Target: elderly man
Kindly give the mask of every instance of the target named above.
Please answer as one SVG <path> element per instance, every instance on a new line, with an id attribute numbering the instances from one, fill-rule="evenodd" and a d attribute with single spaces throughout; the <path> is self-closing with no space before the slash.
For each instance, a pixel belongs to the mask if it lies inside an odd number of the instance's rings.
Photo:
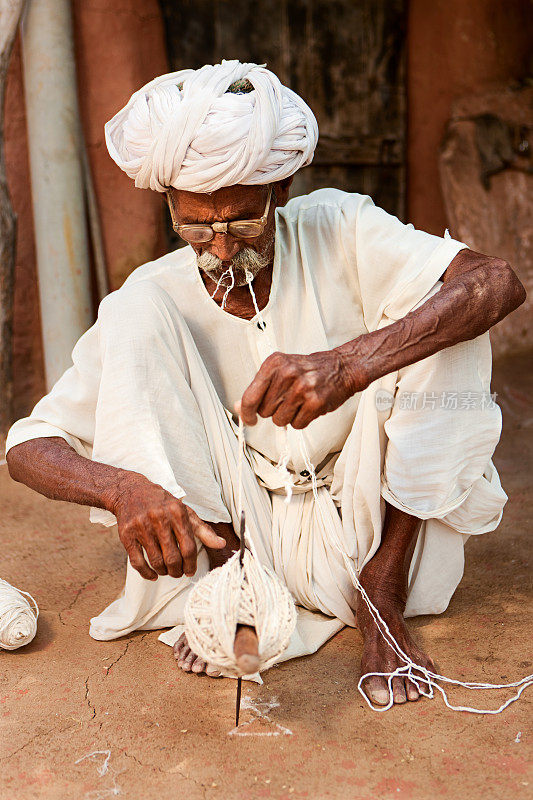
<path id="1" fill-rule="evenodd" d="M 94 639 L 112 639 L 134 631 L 178 626 L 191 582 L 225 561 L 238 545 L 236 413 L 247 424 L 243 492 L 249 534 L 261 559 L 285 581 L 298 605 L 298 623 L 285 658 L 311 653 L 344 625 L 358 626 L 363 638 L 362 671 L 390 672 L 400 664 L 355 591 L 345 561 L 351 560 L 361 582 L 402 648 L 419 666 L 433 663 L 410 638 L 404 617 L 443 611 L 462 576 L 464 540 L 497 527 L 506 499 L 491 459 L 500 434 L 501 414 L 490 395 L 491 355 L 487 330 L 523 302 L 525 291 L 507 262 L 470 251 L 464 243 L 419 232 L 374 205 L 370 197 L 327 188 L 287 201 L 293 174 L 311 161 L 319 132 L 310 108 L 264 67 L 231 61 L 163 76 L 139 90 L 106 127 L 107 146 L 114 160 L 140 187 L 166 193 L 175 229 L 189 245 L 135 270 L 122 287 L 101 302 L 97 322 L 74 346 L 73 364 L 29 416 L 11 427 L 7 458 L 11 477 L 52 498 L 90 505 L 92 521 L 117 526 L 129 559 L 124 592 L 90 624 Z M 177 664 L 185 671 L 215 673 L 175 632 Z M 392 684 L 395 703 L 418 699 L 420 693 L 411 681 L 397 676 Z M 367 691 L 376 704 L 389 702 L 386 680 L 375 676 L 367 680 Z"/>

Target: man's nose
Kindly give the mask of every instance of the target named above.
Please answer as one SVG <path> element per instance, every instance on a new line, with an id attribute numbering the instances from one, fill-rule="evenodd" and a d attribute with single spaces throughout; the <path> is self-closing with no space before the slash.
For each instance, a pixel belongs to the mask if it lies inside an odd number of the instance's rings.
<path id="1" fill-rule="evenodd" d="M 241 248 L 241 244 L 238 239 L 237 239 L 230 234 L 220 233 L 215 233 L 214 237 L 209 243 L 208 248 L 211 253 L 219 258 L 223 261 L 229 261 L 234 258 Z"/>

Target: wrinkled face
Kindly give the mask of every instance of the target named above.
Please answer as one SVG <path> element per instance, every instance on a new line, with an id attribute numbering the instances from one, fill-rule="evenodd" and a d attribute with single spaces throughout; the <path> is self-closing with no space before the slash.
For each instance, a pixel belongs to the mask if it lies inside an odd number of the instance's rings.
<path id="1" fill-rule="evenodd" d="M 262 234 L 256 238 L 238 238 L 228 233 L 219 232 L 207 243 L 191 244 L 196 253 L 198 266 L 212 280 L 222 286 L 243 286 L 263 269 L 272 263 L 274 253 L 275 207 L 286 202 L 291 179 L 271 185 L 273 189 L 266 225 Z M 209 194 L 192 192 L 171 188 L 176 224 L 212 223 L 259 219 L 264 213 L 270 187 L 266 185 L 250 186 L 237 185 L 223 188 Z"/>

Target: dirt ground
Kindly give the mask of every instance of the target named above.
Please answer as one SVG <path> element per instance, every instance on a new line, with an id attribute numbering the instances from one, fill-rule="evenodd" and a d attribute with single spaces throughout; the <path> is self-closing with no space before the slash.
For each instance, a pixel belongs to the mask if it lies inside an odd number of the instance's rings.
<path id="1" fill-rule="evenodd" d="M 527 798 L 532 796 L 530 721 L 533 687 L 499 717 L 450 712 L 439 699 L 411 703 L 380 715 L 369 710 L 356 689 L 362 640 L 356 632 L 346 628 L 315 655 L 268 671 L 263 686 L 244 684 L 246 736 L 227 735 L 233 727 L 236 682 L 179 673 L 168 647 L 157 641 L 157 632 L 139 633 L 114 642 L 96 642 L 88 636 L 88 621 L 115 597 L 122 585 L 126 561 L 115 530 L 89 524 L 87 508 L 50 501 L 11 481 L 5 465 L 0 467 L 2 577 L 35 595 L 41 609 L 37 638 L 27 647 L 14 652 L 0 651 L 0 796 L 5 800 L 96 800 L 116 796 L 135 800 L 216 798 L 296 800 L 300 798 L 353 798 L 357 800 L 386 800 Z M 531 358 L 516 358 L 495 369 L 493 384 L 504 413 L 504 431 L 494 459 L 510 499 L 497 532 L 468 541 L 465 577 L 445 614 L 417 619 L 410 625 L 445 675 L 472 680 L 507 683 L 531 672 L 531 582 L 527 567 L 532 508 L 533 427 Z M 507 696 L 504 692 L 477 693 L 458 690 L 452 697 L 458 702 L 495 708 Z"/>

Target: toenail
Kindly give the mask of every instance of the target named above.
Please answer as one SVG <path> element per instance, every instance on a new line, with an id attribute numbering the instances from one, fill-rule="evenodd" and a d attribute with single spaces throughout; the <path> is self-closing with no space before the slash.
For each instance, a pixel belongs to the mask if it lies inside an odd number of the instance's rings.
<path id="1" fill-rule="evenodd" d="M 374 690 L 371 695 L 374 702 L 379 705 L 387 705 L 389 702 L 390 696 L 388 691 L 384 690 Z"/>

